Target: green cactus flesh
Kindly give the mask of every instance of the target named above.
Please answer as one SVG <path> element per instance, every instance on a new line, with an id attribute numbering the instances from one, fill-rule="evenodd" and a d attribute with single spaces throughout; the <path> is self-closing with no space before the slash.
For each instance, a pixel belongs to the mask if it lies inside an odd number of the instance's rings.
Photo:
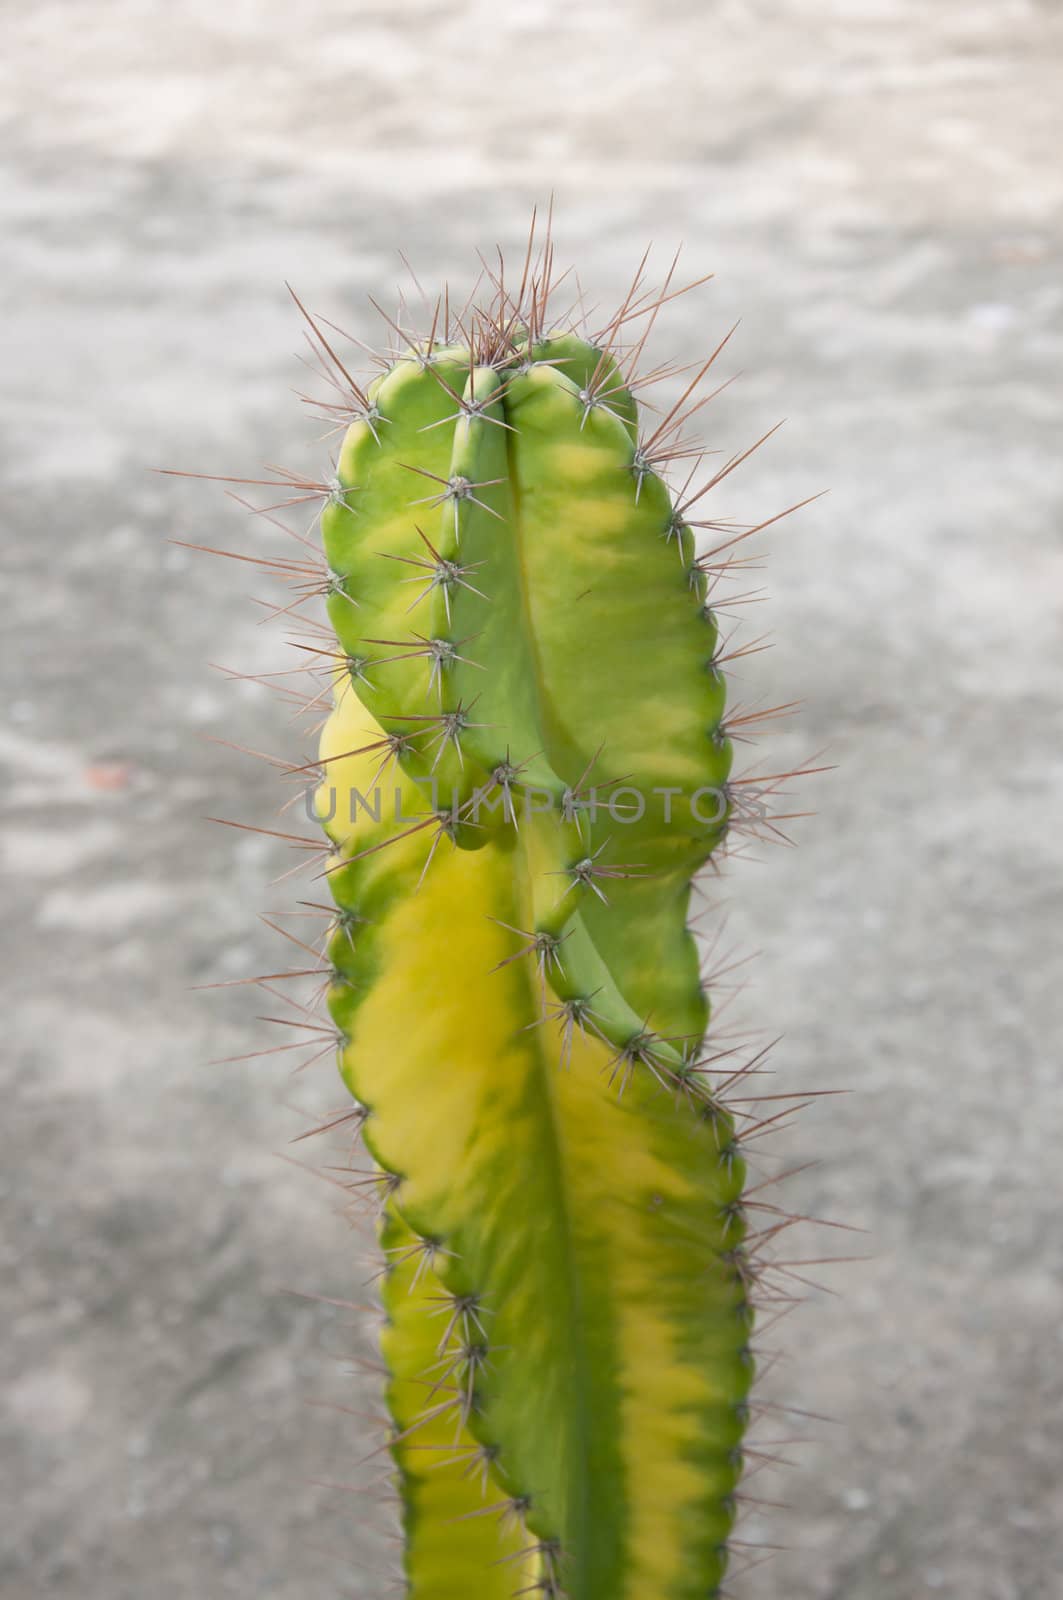
<path id="1" fill-rule="evenodd" d="M 568 330 L 547 335 L 540 304 L 515 308 L 503 293 L 460 343 L 413 342 L 371 386 L 346 434 L 322 519 L 335 650 L 333 707 L 322 736 L 317 807 L 332 844 L 326 873 L 338 910 L 327 948 L 343 1079 L 367 1114 L 363 1134 L 384 1188 L 384 1339 L 393 1458 L 404 1515 L 406 1592 L 415 1600 L 478 1600 L 534 1592 L 577 1600 L 707 1600 L 724 1581 L 752 1371 L 750 1281 L 741 1202 L 745 1174 L 735 1127 L 707 1060 L 708 1005 L 688 916 L 692 880 L 724 837 L 733 803 L 716 624 L 690 530 L 638 434 L 637 405 L 610 350 Z"/>

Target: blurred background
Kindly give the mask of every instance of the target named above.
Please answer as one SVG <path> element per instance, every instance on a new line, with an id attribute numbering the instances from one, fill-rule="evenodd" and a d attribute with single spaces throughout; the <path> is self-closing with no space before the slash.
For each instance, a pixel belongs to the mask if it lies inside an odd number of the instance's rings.
<path id="1" fill-rule="evenodd" d="M 209 1065 L 276 1044 L 251 989 L 190 990 L 293 964 L 258 914 L 289 908 L 301 890 L 279 841 L 209 825 L 208 814 L 270 825 L 279 794 L 265 770 L 212 738 L 304 759 L 312 753 L 282 702 L 209 664 L 255 673 L 288 666 L 282 631 L 260 626 L 257 577 L 166 541 L 274 548 L 216 485 L 153 476 L 154 465 L 254 476 L 267 460 L 319 475 L 326 445 L 298 399 L 300 328 L 284 282 L 360 338 L 382 338 L 367 294 L 393 309 L 403 249 L 428 287 L 472 282 L 476 248 L 521 251 L 532 204 L 555 193 L 558 260 L 575 262 L 590 303 L 615 304 L 649 241 L 660 274 L 682 240 L 686 274 L 716 278 L 661 314 L 651 352 L 661 361 L 705 354 L 739 317 L 722 376 L 743 375 L 704 415 L 709 445 L 730 452 L 789 420 L 713 502 L 716 514 L 756 521 L 826 487 L 831 494 L 766 534 L 768 599 L 749 633 L 774 630 L 775 648 L 741 662 L 740 698 L 806 703 L 769 744 L 772 764 L 823 756 L 838 769 L 804 785 L 795 849 L 763 850 L 728 873 L 729 941 L 760 953 L 737 1009 L 775 1034 L 781 1087 L 852 1091 L 817 1103 L 774 1147 L 785 1162 L 819 1161 L 789 1184 L 788 1202 L 870 1231 L 808 1237 L 805 1253 L 869 1256 L 858 1264 L 808 1269 L 824 1285 L 780 1331 L 769 1391 L 786 1404 L 836 1420 L 784 1423 L 796 1469 L 758 1478 L 750 1491 L 792 1509 L 758 1508 L 742 1537 L 787 1548 L 733 1586 L 743 1600 L 1046 1600 L 1061 1593 L 1063 1322 L 1059 1212 L 1063 665 L 1061 142 L 1062 13 L 1051 0 L 690 0 L 338 3 L 9 0 L 2 9 L 3 419 L 3 1033 L 3 1351 L 0 1593 L 100 1600 L 325 1600 L 382 1594 L 396 1559 L 388 1514 L 358 1492 L 376 1399 L 370 1332 L 354 1313 L 301 1295 L 361 1300 L 371 1268 L 328 1188 L 277 1153 L 317 1165 L 329 1152 L 289 1142 L 339 1094 L 327 1062 L 293 1079 L 287 1055 Z"/>

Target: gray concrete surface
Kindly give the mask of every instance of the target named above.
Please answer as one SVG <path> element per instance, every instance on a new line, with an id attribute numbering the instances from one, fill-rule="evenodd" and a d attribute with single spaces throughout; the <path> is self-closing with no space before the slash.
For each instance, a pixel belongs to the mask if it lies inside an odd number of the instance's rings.
<path id="1" fill-rule="evenodd" d="M 188 993 L 278 962 L 278 943 L 255 915 L 291 902 L 284 848 L 210 826 L 207 813 L 268 822 L 277 796 L 259 769 L 203 736 L 295 754 L 302 746 L 282 706 L 207 664 L 278 666 L 281 639 L 260 627 L 241 572 L 185 553 L 168 536 L 236 543 L 254 532 L 210 487 L 152 477 L 151 464 L 252 471 L 263 458 L 309 467 L 321 458 L 293 387 L 298 329 L 283 286 L 290 277 L 312 304 L 374 338 L 366 293 L 390 294 L 402 246 L 429 279 L 463 277 L 479 244 L 516 247 L 532 202 L 556 190 L 559 246 L 595 299 L 614 299 L 646 241 L 717 280 L 661 319 L 660 357 L 708 348 L 738 315 L 731 365 L 743 379 L 711 408 L 710 440 L 732 450 L 784 415 L 790 419 L 717 507 L 757 518 L 826 486 L 831 495 L 769 538 L 773 651 L 748 661 L 742 693 L 807 702 L 775 738 L 772 759 L 797 761 L 826 745 L 839 770 L 806 789 L 817 815 L 798 825 L 800 847 L 735 866 L 727 881 L 735 936 L 763 952 L 742 1006 L 771 1032 L 784 1032 L 776 1064 L 790 1084 L 853 1092 L 818 1104 L 778 1146 L 780 1159 L 821 1164 L 792 1182 L 795 1203 L 868 1229 L 865 1263 L 821 1270 L 837 1295 L 818 1293 L 776 1336 L 788 1358 L 771 1372 L 780 1401 L 838 1419 L 780 1425 L 807 1438 L 791 1474 L 758 1478 L 751 1491 L 793 1509 L 757 1509 L 745 1535 L 788 1548 L 735 1585 L 744 1600 L 1050 1600 L 1061 1593 L 1061 12 L 1031 0 L 422 0 L 394 5 L 55 0 L 3 8 L 3 1595 L 81 1600 L 320 1600 L 384 1594 L 394 1557 L 387 1516 L 363 1496 L 324 1486 L 360 1482 L 373 1380 L 348 1358 L 371 1350 L 343 1310 L 281 1291 L 359 1298 L 362 1245 L 335 1213 L 330 1190 L 277 1157 L 313 1107 L 335 1101 L 328 1067 L 292 1081 L 284 1057 L 207 1065 L 273 1043 L 248 990 Z M 820 1236 L 806 1254 L 854 1253 L 852 1236 Z"/>

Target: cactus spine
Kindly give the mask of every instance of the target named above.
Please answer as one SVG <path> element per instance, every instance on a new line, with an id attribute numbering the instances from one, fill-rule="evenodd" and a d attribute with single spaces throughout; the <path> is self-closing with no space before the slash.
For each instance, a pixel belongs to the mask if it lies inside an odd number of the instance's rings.
<path id="1" fill-rule="evenodd" d="M 580 1600 L 704 1600 L 723 1591 L 748 1409 L 754 1263 L 745 1237 L 743 1116 L 725 1102 L 734 1062 L 705 1040 L 710 1008 L 688 919 L 692 884 L 739 813 L 711 588 L 727 558 L 695 558 L 691 495 L 676 499 L 661 476 L 667 462 L 696 454 L 680 441 L 688 410 L 678 406 L 642 432 L 630 372 L 660 303 L 636 289 L 598 337 L 549 320 L 552 256 L 548 245 L 512 293 L 499 277 L 490 304 L 408 340 L 363 392 L 312 319 L 311 334 L 353 414 L 322 509 L 333 704 L 321 737 L 317 808 L 330 842 L 325 872 L 337 908 L 326 950 L 342 1077 L 360 1107 L 381 1198 L 390 1442 L 404 1514 L 406 1592 L 415 1600 L 488 1600 L 528 1592 Z"/>

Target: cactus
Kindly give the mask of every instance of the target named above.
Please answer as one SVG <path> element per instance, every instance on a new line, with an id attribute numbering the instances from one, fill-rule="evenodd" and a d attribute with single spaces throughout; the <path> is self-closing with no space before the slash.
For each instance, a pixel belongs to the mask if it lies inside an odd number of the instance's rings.
<path id="1" fill-rule="evenodd" d="M 700 456 L 683 432 L 720 345 L 669 410 L 645 423 L 637 361 L 671 284 L 652 297 L 638 279 L 614 318 L 593 337 L 579 317 L 556 318 L 549 243 L 512 287 L 493 274 L 488 305 L 437 313 L 423 337 L 405 334 L 367 389 L 350 377 L 328 328 L 304 313 L 346 427 L 333 478 L 320 484 L 283 477 L 287 501 L 319 500 L 330 636 L 312 644 L 329 675 L 332 706 L 321 735 L 315 806 L 329 841 L 323 870 L 336 907 L 327 941 L 327 1002 L 339 1039 L 339 1065 L 373 1166 L 365 1181 L 379 1200 L 390 1453 L 402 1507 L 406 1593 L 414 1600 L 486 1600 L 532 1593 L 578 1600 L 702 1600 L 723 1593 L 748 1421 L 757 1242 L 747 1235 L 745 1143 L 776 1118 L 727 1097 L 746 1069 L 708 1029 L 710 1000 L 688 912 L 698 873 L 753 808 L 731 766 L 738 714 L 728 711 L 714 588 L 734 563 L 735 526 L 702 558 L 694 547 L 702 498 L 743 456 L 690 490 Z M 670 492 L 663 474 L 677 465 L 685 485 Z"/>

